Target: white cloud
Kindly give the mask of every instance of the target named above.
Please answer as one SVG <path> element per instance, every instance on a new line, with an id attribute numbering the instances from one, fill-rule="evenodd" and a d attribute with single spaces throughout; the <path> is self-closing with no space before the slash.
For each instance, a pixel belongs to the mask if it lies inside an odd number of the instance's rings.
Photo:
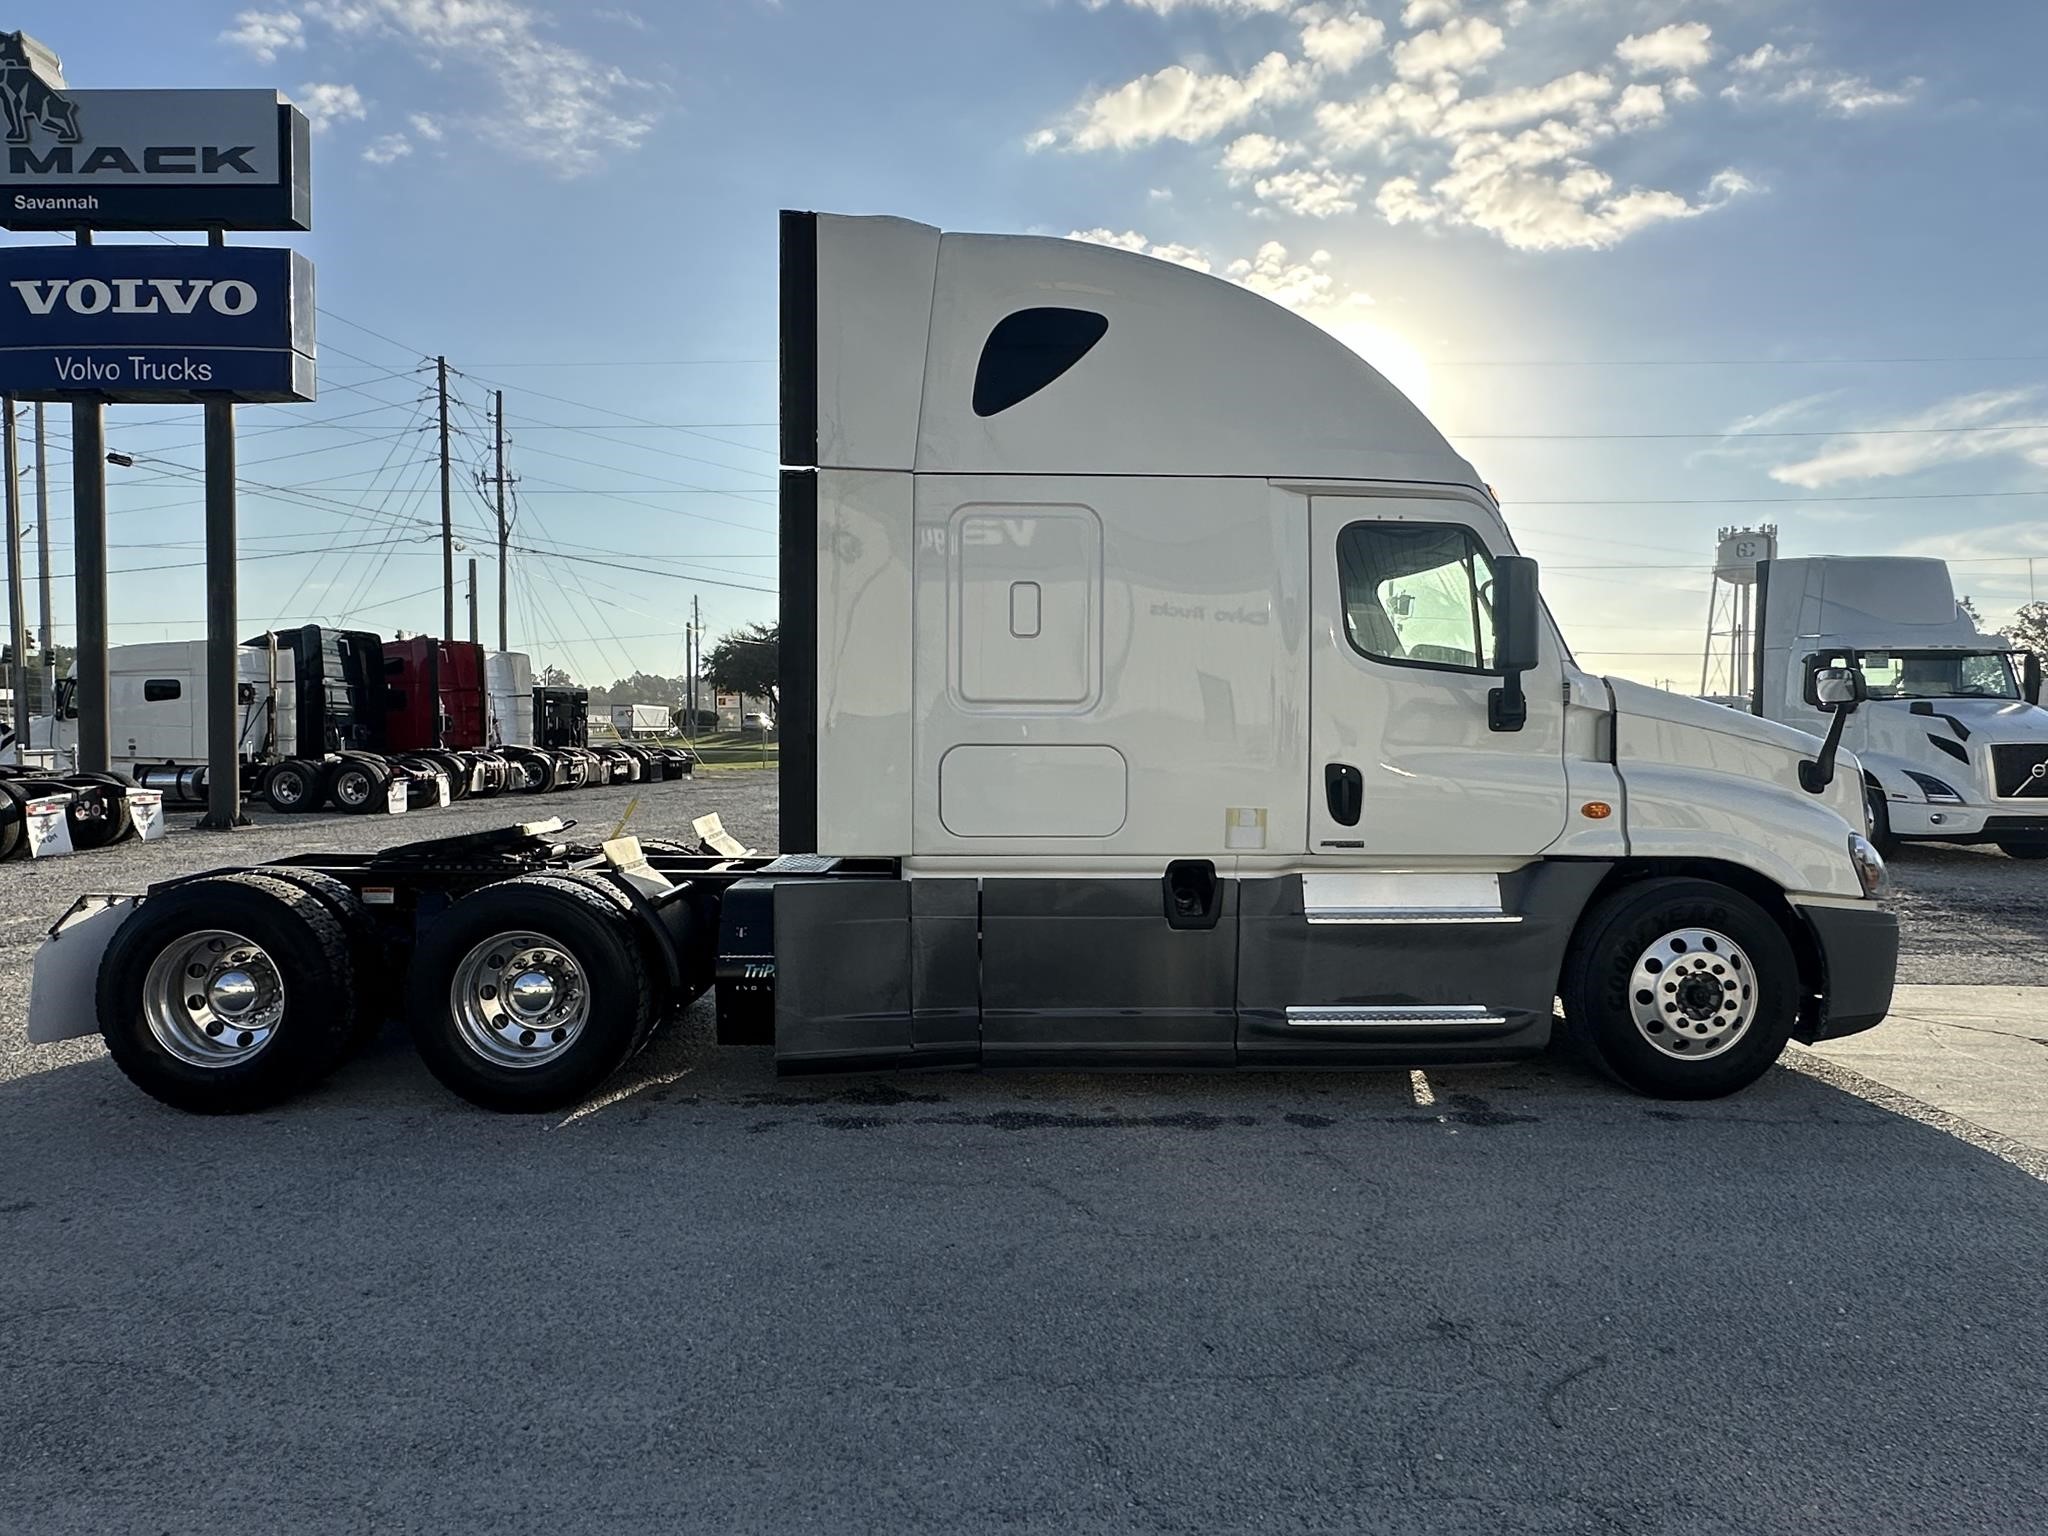
<path id="1" fill-rule="evenodd" d="M 1423 88 L 1396 81 L 1349 102 L 1324 102 L 1317 107 L 1314 119 L 1328 149 L 1337 153 L 1346 153 L 1402 136 L 1416 137 L 1433 133 L 1447 108 L 1458 99 L 1455 86 Z"/>
<path id="2" fill-rule="evenodd" d="M 1304 168 L 1258 179 L 1253 189 L 1260 198 L 1284 211 L 1307 217 L 1325 218 L 1357 211 L 1356 194 L 1363 181 L 1359 176 L 1323 169 Z"/>
<path id="3" fill-rule="evenodd" d="M 1440 210 L 1414 178 L 1404 176 L 1390 179 L 1382 185 L 1375 198 L 1375 207 L 1390 224 L 1434 222 Z"/>
<path id="4" fill-rule="evenodd" d="M 1299 152 L 1300 146 L 1262 133 L 1253 133 L 1239 137 L 1228 146 L 1218 164 L 1231 182 L 1240 183 L 1249 176 L 1272 169 Z"/>
<path id="5" fill-rule="evenodd" d="M 1304 23 L 1301 34 L 1302 52 L 1309 61 L 1332 73 L 1348 72 L 1365 58 L 1379 51 L 1384 41 L 1386 26 L 1376 18 L 1357 12 L 1324 15 L 1312 10 L 1300 13 Z"/>
<path id="6" fill-rule="evenodd" d="M 1702 93 L 1700 88 L 1690 77 L 1680 76 L 1666 82 L 1664 89 L 1670 99 L 1675 102 L 1686 103 L 1699 99 Z"/>
<path id="7" fill-rule="evenodd" d="M 1313 86 L 1313 70 L 1276 51 L 1265 56 L 1243 76 L 1199 73 L 1177 64 L 1128 82 L 1079 106 L 1066 134 L 1069 143 L 1079 150 L 1134 148 L 1169 138 L 1188 143 L 1200 142 L 1239 123 L 1265 107 L 1301 99 Z M 1044 129 L 1029 142 L 1044 139 Z"/>
<path id="8" fill-rule="evenodd" d="M 424 139 L 438 142 L 444 138 L 444 131 L 437 121 L 428 115 L 421 113 L 409 114 L 408 121 L 414 132 Z"/>
<path id="9" fill-rule="evenodd" d="M 1449 135 L 1500 128 L 1547 117 L 1596 103 L 1613 94 L 1613 82 L 1605 76 L 1582 70 L 1536 86 L 1516 88 L 1458 101 L 1443 112 L 1439 131 Z"/>
<path id="10" fill-rule="evenodd" d="M 1316 250 L 1305 263 L 1291 260 L 1286 246 L 1274 240 L 1262 244 L 1253 258 L 1233 261 L 1225 270 L 1234 281 L 1289 308 L 1304 309 L 1326 306 L 1341 299 L 1335 277 L 1328 270 L 1332 260 L 1328 251 Z"/>
<path id="11" fill-rule="evenodd" d="M 373 165 L 386 165 L 411 154 L 414 148 L 404 134 L 390 133 L 379 137 L 363 150 L 362 158 Z"/>
<path id="12" fill-rule="evenodd" d="M 1396 46 L 1391 54 L 1395 73 L 1405 80 L 1421 80 L 1470 72 L 1501 53 L 1506 45 L 1502 29 L 1480 18 L 1470 17 L 1449 21 L 1440 28 L 1417 33 Z"/>
<path id="13" fill-rule="evenodd" d="M 1662 90 L 1656 84 L 1632 83 L 1623 90 L 1611 113 L 1611 120 L 1615 127 L 1624 131 L 1660 122 L 1666 117 L 1666 104 Z"/>
<path id="14" fill-rule="evenodd" d="M 289 11 L 268 12 L 257 10 L 246 10 L 236 14 L 234 27 L 219 33 L 219 40 L 243 48 L 262 64 L 273 63 L 281 52 L 304 49 L 303 24 L 299 16 Z"/>
<path id="15" fill-rule="evenodd" d="M 1295 0 L 1122 0 L 1130 7 L 1164 16 L 1180 11 L 1210 11 L 1228 14 L 1244 15 L 1281 12 L 1289 8 Z M 1084 0 L 1090 10 L 1101 10 L 1114 0 Z"/>
<path id="16" fill-rule="evenodd" d="M 1712 54 L 1710 26 L 1697 22 L 1671 24 L 1644 34 L 1628 36 L 1614 48 L 1615 55 L 1635 73 L 1682 73 L 1705 66 Z"/>
<path id="17" fill-rule="evenodd" d="M 1976 459 L 2016 457 L 2037 468 L 2048 468 L 2048 427 L 2037 425 L 2048 417 L 2041 389 L 2029 387 L 1962 394 L 1940 402 L 1921 412 L 1885 423 L 1890 433 L 1854 433 L 1828 439 L 1824 445 L 1800 458 L 1771 468 L 1772 480 L 1812 490 L 1844 482 L 1905 476 L 1940 465 Z"/>
<path id="18" fill-rule="evenodd" d="M 337 122 L 362 120 L 366 116 L 367 106 L 356 86 L 345 83 L 308 83 L 300 86 L 293 99 L 307 117 L 311 131 L 322 134 Z"/>
<path id="19" fill-rule="evenodd" d="M 1742 78 L 1724 87 L 1720 94 L 1732 102 L 1756 101 L 1772 104 L 1812 102 L 1831 115 L 1850 117 L 1875 109 L 1905 105 L 1915 99 L 1922 81 L 1912 76 L 1891 87 L 1877 85 L 1867 77 L 1846 72 L 1803 67 L 1813 51 L 1809 43 L 1783 49 L 1767 44 L 1732 61 L 1731 69 Z"/>
<path id="20" fill-rule="evenodd" d="M 394 42 L 430 68 L 463 67 L 479 72 L 494 84 L 500 98 L 494 109 L 468 120 L 473 129 L 496 146 L 567 177 L 596 171 L 614 153 L 637 149 L 659 120 L 649 101 L 653 86 L 563 41 L 549 16 L 520 0 L 303 0 L 300 13 L 349 43 Z"/>
<path id="21" fill-rule="evenodd" d="M 1439 21 L 1447 20 L 1457 13 L 1457 0 L 1409 0 L 1401 15 L 1402 25 L 1412 30 Z"/>
<path id="22" fill-rule="evenodd" d="M 1139 232 L 1130 230 L 1118 232 L 1105 228 L 1070 231 L 1068 238 L 1147 255 L 1204 273 L 1212 271 L 1211 263 L 1205 255 L 1193 247 L 1171 243 L 1155 243 Z"/>
<path id="23" fill-rule="evenodd" d="M 1766 44 L 1746 55 L 1739 56 L 1731 62 L 1731 68 L 1738 73 L 1755 73 L 1800 63 L 1811 54 L 1811 44 L 1801 44 L 1781 50 L 1774 44 Z"/>

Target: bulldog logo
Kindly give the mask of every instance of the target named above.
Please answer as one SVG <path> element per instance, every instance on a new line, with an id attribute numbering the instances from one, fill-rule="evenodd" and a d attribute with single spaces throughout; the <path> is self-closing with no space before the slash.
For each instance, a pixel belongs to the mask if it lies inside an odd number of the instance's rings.
<path id="1" fill-rule="evenodd" d="M 0 115 L 4 115 L 6 143 L 18 145 L 29 144 L 32 124 L 39 124 L 61 144 L 77 144 L 81 137 L 75 104 L 49 83 L 38 70 L 23 33 L 0 33 Z"/>

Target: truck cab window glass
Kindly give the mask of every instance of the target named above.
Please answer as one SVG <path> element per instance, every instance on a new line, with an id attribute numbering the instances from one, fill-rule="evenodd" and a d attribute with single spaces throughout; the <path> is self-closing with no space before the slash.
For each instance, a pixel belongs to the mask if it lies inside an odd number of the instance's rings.
<path id="1" fill-rule="evenodd" d="M 985 341 L 977 368 L 972 403 L 976 416 L 990 417 L 1036 394 L 1074 367 L 1099 341 L 1108 329 L 1108 318 L 1092 311 L 1053 307 L 1037 307 L 1014 312 L 997 323 Z"/>
<path id="2" fill-rule="evenodd" d="M 1347 637 L 1354 648 L 1369 657 L 1401 664 L 1467 670 L 1486 669 L 1492 630 L 1490 558 L 1471 530 L 1460 524 L 1358 522 L 1344 529 L 1337 539 L 1337 554 Z"/>
<path id="3" fill-rule="evenodd" d="M 1861 657 L 1869 698 L 1926 699 L 1970 697 L 2017 699 L 2021 695 L 2010 656 L 1996 652 L 1969 653 L 1945 652 L 1865 652 Z"/>
<path id="4" fill-rule="evenodd" d="M 143 694 L 146 702 L 159 702 L 175 700 L 181 697 L 181 682 L 177 679 L 145 679 L 143 687 Z"/>

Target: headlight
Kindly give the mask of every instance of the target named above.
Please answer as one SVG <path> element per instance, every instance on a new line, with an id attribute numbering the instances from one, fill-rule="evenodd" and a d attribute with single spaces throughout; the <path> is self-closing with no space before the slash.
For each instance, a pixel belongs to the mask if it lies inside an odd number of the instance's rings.
<path id="1" fill-rule="evenodd" d="M 1885 890 L 1887 876 L 1884 860 L 1870 840 L 1860 833 L 1851 833 L 1848 840 L 1849 853 L 1865 898 L 1875 899 Z"/>
<path id="2" fill-rule="evenodd" d="M 1964 799 L 1952 786 L 1934 776 L 1908 770 L 1906 775 L 1920 789 L 1930 803 L 1945 803 L 1962 804 Z"/>

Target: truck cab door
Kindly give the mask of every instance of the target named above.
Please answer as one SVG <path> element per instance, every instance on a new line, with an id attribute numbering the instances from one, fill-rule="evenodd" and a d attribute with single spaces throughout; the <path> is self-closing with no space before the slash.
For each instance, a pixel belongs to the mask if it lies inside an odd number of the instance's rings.
<path id="1" fill-rule="evenodd" d="M 1490 511 L 1458 498 L 1315 496 L 1311 504 L 1311 733 L 1308 842 L 1313 855 L 1511 860 L 1538 853 L 1557 839 L 1566 823 L 1563 683 L 1558 643 L 1545 623 L 1537 667 L 1522 675 L 1527 714 L 1518 729 L 1501 729 L 1489 697 L 1504 681 L 1491 667 L 1493 558 L 1510 552 Z"/>

